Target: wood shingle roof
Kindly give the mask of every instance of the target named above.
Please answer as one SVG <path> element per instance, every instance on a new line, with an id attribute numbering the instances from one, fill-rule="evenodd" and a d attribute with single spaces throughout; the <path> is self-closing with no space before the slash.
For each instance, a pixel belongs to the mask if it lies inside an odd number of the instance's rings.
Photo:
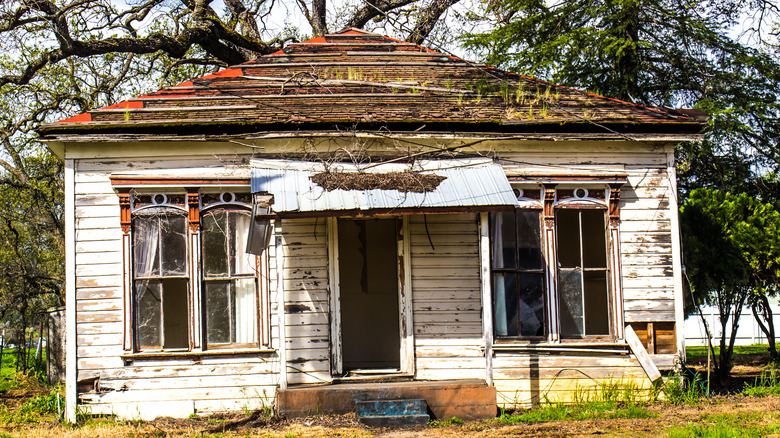
<path id="1" fill-rule="evenodd" d="M 203 77 L 103 108 L 93 110 L 40 128 L 40 134 L 114 132 L 118 133 L 149 132 L 159 128 L 171 133 L 199 130 L 212 132 L 310 129 L 331 129 L 337 124 L 391 125 L 400 129 L 418 129 L 422 125 L 469 131 L 575 131 L 594 132 L 609 126 L 624 132 L 654 132 L 695 133 L 701 129 L 703 119 L 699 113 L 649 108 L 596 95 L 470 62 L 413 44 L 358 30 L 351 30 L 289 45 L 283 50 Z"/>

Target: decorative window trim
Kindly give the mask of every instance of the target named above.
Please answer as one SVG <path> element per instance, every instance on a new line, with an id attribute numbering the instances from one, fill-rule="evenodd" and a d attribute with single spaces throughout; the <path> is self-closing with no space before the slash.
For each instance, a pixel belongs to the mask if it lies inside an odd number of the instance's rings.
<path id="1" fill-rule="evenodd" d="M 205 334 L 203 328 L 205 321 L 201 304 L 201 264 L 200 221 L 201 212 L 229 205 L 239 206 L 250 213 L 252 205 L 246 203 L 234 202 L 212 204 L 204 209 L 201 203 L 202 193 L 249 192 L 250 181 L 246 179 L 153 178 L 128 176 L 113 176 L 109 178 L 119 199 L 120 227 L 122 234 L 123 272 L 123 348 L 127 357 L 178 357 L 214 354 L 245 354 L 249 351 L 266 352 L 271 350 L 270 298 L 267 253 L 257 257 L 257 296 L 255 313 L 258 319 L 257 346 L 248 348 L 245 344 L 205 350 Z M 133 291 L 132 224 L 133 214 L 144 209 L 161 205 L 170 206 L 186 212 L 188 221 L 188 276 L 189 334 L 190 344 L 188 349 L 154 350 L 138 350 L 134 344 Z M 164 203 L 140 206 L 134 206 L 134 193 L 149 194 L 157 193 L 162 194 L 176 193 L 185 199 L 182 205 Z"/>

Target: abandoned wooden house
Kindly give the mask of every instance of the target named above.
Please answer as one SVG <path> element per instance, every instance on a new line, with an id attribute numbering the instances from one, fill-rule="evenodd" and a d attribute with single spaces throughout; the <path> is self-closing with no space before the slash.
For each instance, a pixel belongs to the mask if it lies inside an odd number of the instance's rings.
<path id="1" fill-rule="evenodd" d="M 674 163 L 674 144 L 698 138 L 704 119 L 696 111 L 649 108 L 598 96 L 469 62 L 416 45 L 358 30 L 350 30 L 288 45 L 284 50 L 175 86 L 40 127 L 41 139 L 65 162 L 67 309 L 67 409 L 72 419 L 76 409 L 133 418 L 176 416 L 274 406 L 287 416 L 355 409 L 356 401 L 388 398 L 423 399 L 434 416 L 472 418 L 495 416 L 497 406 L 529 405 L 541 399 L 566 400 L 575 391 L 612 378 L 648 388 L 653 368 L 668 369 L 683 358 L 683 304 Z"/>

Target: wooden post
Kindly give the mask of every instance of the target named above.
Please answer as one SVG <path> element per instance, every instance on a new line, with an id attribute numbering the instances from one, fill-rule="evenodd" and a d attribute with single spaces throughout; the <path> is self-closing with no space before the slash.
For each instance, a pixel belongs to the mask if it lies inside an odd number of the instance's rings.
<path id="1" fill-rule="evenodd" d="M 557 274 L 555 234 L 555 215 L 554 206 L 556 191 L 556 185 L 552 184 L 545 184 L 543 189 L 544 191 L 543 206 L 543 235 L 545 252 L 546 268 L 546 280 L 547 296 L 549 300 L 548 312 L 547 316 L 549 323 L 549 330 L 548 339 L 552 342 L 560 341 L 559 330 L 557 283 L 555 279 Z"/>
<path id="2" fill-rule="evenodd" d="M 622 278 L 620 236 L 620 188 L 622 183 L 609 185 L 608 210 L 608 240 L 610 259 L 609 263 L 612 305 L 611 305 L 614 315 L 612 319 L 613 323 L 612 333 L 616 339 L 624 339 L 624 312 L 622 288 Z"/>
<path id="3" fill-rule="evenodd" d="M 125 352 L 129 352 L 133 350 L 133 318 L 132 299 L 133 295 L 132 280 L 132 234 L 131 227 L 132 221 L 131 208 L 132 208 L 130 188 L 118 188 L 117 192 L 119 200 L 120 212 L 120 226 L 122 231 L 123 285 L 123 348 Z"/>
<path id="4" fill-rule="evenodd" d="M 403 215 L 399 221 L 400 225 L 400 238 L 398 244 L 399 266 L 399 286 L 400 298 L 399 302 L 401 330 L 401 372 L 408 374 L 415 374 L 415 348 L 413 318 L 413 314 L 411 260 L 411 243 L 410 228 L 408 215 Z"/>
<path id="5" fill-rule="evenodd" d="M 76 253 L 75 222 L 75 160 L 66 158 L 64 170 L 64 189 L 65 193 L 64 200 L 65 206 L 64 210 L 65 228 L 65 273 L 66 329 L 66 385 L 65 408 L 65 420 L 70 423 L 75 423 L 77 407 L 77 377 L 78 371 L 77 367 L 76 298 L 76 270 L 75 257 Z"/>
<path id="6" fill-rule="evenodd" d="M 195 276 L 199 273 L 200 257 L 200 236 L 199 232 L 200 218 L 200 202 L 198 189 L 194 187 L 187 187 L 188 230 L 189 244 L 190 250 L 189 254 L 188 273 L 190 275 L 188 301 L 189 305 L 190 349 L 200 349 L 205 347 L 202 342 L 203 332 L 200 325 L 201 318 L 200 317 L 201 313 L 200 306 L 201 302 L 200 295 L 200 279 Z"/>
<path id="7" fill-rule="evenodd" d="M 493 386 L 493 315 L 490 260 L 489 217 L 488 213 L 483 212 L 479 214 L 479 226 L 480 238 L 479 242 L 480 260 L 480 267 L 482 306 L 483 336 L 485 347 L 486 373 L 486 382 L 489 386 Z"/>
<path id="8" fill-rule="evenodd" d="M 282 246 L 282 237 L 278 234 L 278 230 L 282 230 L 278 218 L 275 222 L 276 233 L 275 240 L 275 252 L 277 276 L 277 313 L 279 328 L 279 344 L 278 351 L 280 366 L 280 375 L 279 388 L 283 390 L 287 389 L 287 365 L 286 342 L 285 306 L 284 291 L 284 283 L 283 264 L 284 252 Z"/>
<path id="9" fill-rule="evenodd" d="M 680 228 L 678 212 L 677 193 L 675 159 L 673 147 L 667 154 L 667 175 L 669 186 L 669 210 L 671 226 L 672 260 L 674 292 L 675 324 L 675 328 L 677 355 L 684 364 L 685 361 L 684 326 L 685 315 L 684 310 L 684 292 L 681 253 Z"/>
<path id="10" fill-rule="evenodd" d="M 338 238 L 338 225 L 337 218 L 333 217 L 327 217 L 328 266 L 329 276 L 328 283 L 329 295 L 330 319 L 331 365 L 331 371 L 332 375 L 339 376 L 343 373 L 342 348 L 341 323 L 340 290 Z"/>

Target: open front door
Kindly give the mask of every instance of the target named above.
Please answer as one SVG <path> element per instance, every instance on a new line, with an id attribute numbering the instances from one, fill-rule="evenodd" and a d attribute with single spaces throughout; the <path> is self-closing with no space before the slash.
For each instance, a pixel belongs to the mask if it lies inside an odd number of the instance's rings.
<path id="1" fill-rule="evenodd" d="M 396 371 L 401 368 L 401 345 L 399 322 L 399 298 L 397 228 L 397 219 L 338 219 L 338 268 L 340 303 L 342 355 L 343 371 L 358 370 L 381 370 Z"/>

